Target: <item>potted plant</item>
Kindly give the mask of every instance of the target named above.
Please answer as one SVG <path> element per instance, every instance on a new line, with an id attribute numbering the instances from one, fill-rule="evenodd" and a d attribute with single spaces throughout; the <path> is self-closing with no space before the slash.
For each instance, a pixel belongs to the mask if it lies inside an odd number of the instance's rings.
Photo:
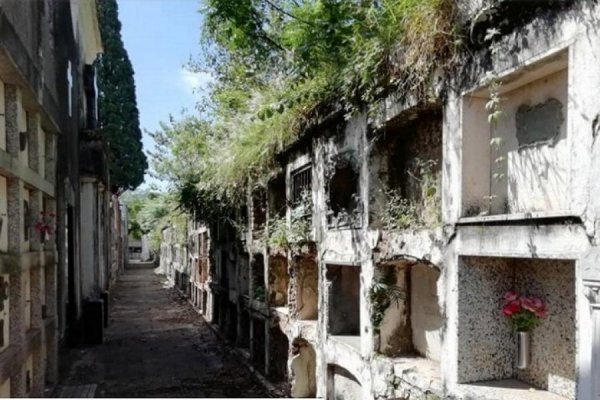
<path id="1" fill-rule="evenodd" d="M 517 348 L 516 367 L 519 369 L 526 369 L 530 362 L 530 332 L 540 324 L 542 319 L 546 317 L 548 313 L 546 305 L 541 298 L 526 295 L 522 295 L 515 291 L 509 291 L 504 296 L 504 301 L 502 309 L 503 315 L 510 319 L 513 325 L 516 334 Z"/>

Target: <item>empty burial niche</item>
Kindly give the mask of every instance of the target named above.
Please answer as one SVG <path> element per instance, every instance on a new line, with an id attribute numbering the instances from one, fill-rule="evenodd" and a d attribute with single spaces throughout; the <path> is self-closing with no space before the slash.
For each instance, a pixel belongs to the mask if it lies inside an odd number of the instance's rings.
<path id="1" fill-rule="evenodd" d="M 370 291 L 371 311 L 371 320 L 375 332 L 379 334 L 379 352 L 389 357 L 412 356 L 424 357 L 434 361 L 439 362 L 441 354 L 441 332 L 443 321 L 438 301 L 437 284 L 440 274 L 439 270 L 432 265 L 410 262 L 400 262 L 396 263 L 378 265 L 375 274 L 375 284 Z"/>
<path id="2" fill-rule="evenodd" d="M 278 325 L 269 329 L 269 376 L 273 381 L 278 382 L 286 380 L 288 373 L 287 369 L 289 348 L 289 341 L 286 335 L 281 330 Z"/>
<path id="3" fill-rule="evenodd" d="M 264 373 L 265 365 L 265 358 L 266 354 L 265 349 L 265 320 L 260 318 L 252 318 L 252 361 L 255 367 L 262 373 Z"/>
<path id="4" fill-rule="evenodd" d="M 212 312 L 212 322 L 220 326 L 221 308 L 220 295 L 214 294 L 213 293 Z"/>
<path id="5" fill-rule="evenodd" d="M 273 256 L 269 258 L 269 305 L 273 307 L 281 307 L 287 305 L 288 299 L 288 293 L 289 279 L 287 258 L 283 256 Z"/>
<path id="6" fill-rule="evenodd" d="M 494 380 L 515 379 L 570 399 L 576 399 L 576 295 L 575 262 L 568 260 L 556 260 L 478 257 L 461 257 L 459 261 L 458 284 L 458 383 L 467 383 Z M 531 363 L 525 370 L 515 369 L 515 337 L 512 325 L 501 312 L 504 293 L 513 290 L 522 294 L 541 298 L 547 306 L 548 316 L 542 320 L 541 324 L 531 331 Z M 477 386 L 486 385 L 480 382 Z"/>
<path id="7" fill-rule="evenodd" d="M 268 190 L 268 203 L 269 217 L 284 217 L 286 212 L 286 195 L 285 176 L 280 176 L 269 183 Z"/>
<path id="8" fill-rule="evenodd" d="M 259 231 L 263 229 L 266 221 L 267 203 L 267 194 L 265 188 L 258 188 L 253 191 L 252 196 L 252 227 L 254 231 Z"/>
<path id="9" fill-rule="evenodd" d="M 239 271 L 240 293 L 243 296 L 248 296 L 250 289 L 250 267 L 249 258 L 248 254 L 242 254 L 239 258 Z"/>
<path id="10" fill-rule="evenodd" d="M 371 206 L 370 225 L 376 228 L 395 229 L 405 229 L 401 215 L 415 214 L 412 219 L 417 218 L 418 223 L 427 226 L 435 226 L 440 224 L 441 204 L 442 135 L 442 111 L 438 108 L 421 110 L 411 118 L 403 116 L 389 122 L 383 131 L 378 134 L 369 160 L 372 188 L 369 201 Z M 407 203 L 403 207 L 407 211 L 395 213 L 390 208 L 390 202 L 398 203 L 401 199 Z"/>
<path id="11" fill-rule="evenodd" d="M 265 301 L 266 297 L 264 270 L 264 256 L 261 254 L 254 254 L 252 264 L 252 299 L 263 302 Z"/>
<path id="12" fill-rule="evenodd" d="M 240 313 L 240 334 L 238 340 L 239 346 L 246 349 L 250 349 L 250 317 L 248 311 L 245 310 Z"/>
<path id="13" fill-rule="evenodd" d="M 295 303 L 295 311 L 299 320 L 317 320 L 318 316 L 318 270 L 316 260 L 312 257 L 297 257 L 294 263 L 296 284 L 295 285 L 296 296 Z"/>
<path id="14" fill-rule="evenodd" d="M 330 364 L 327 369 L 328 377 L 327 390 L 328 394 L 327 398 L 338 400 L 363 400 L 361 384 L 358 379 L 347 370 L 337 365 Z"/>
<path id="15" fill-rule="evenodd" d="M 359 176 L 354 158 L 346 153 L 344 153 L 335 160 L 335 168 L 332 172 L 328 182 L 328 226 L 332 228 L 354 227 L 359 225 L 361 220 L 360 215 L 359 180 Z"/>
<path id="16" fill-rule="evenodd" d="M 488 88 L 475 91 L 463 97 L 463 137 L 462 208 L 463 216 L 472 217 L 481 214 L 508 214 L 531 212 L 547 212 L 567 210 L 570 204 L 569 194 L 571 153 L 568 139 L 568 105 L 569 101 L 568 74 L 568 53 L 564 52 L 527 67 L 527 71 L 516 71 L 514 75 L 503 77 L 499 95 L 502 99 L 500 107 L 501 111 L 497 124 L 491 127 L 487 120 L 489 113 L 485 106 L 490 96 Z"/>
<path id="17" fill-rule="evenodd" d="M 295 338 L 292 342 L 291 353 L 292 359 L 290 366 L 292 377 L 292 382 L 291 395 L 295 398 L 308 398 L 316 396 L 316 353 L 313 346 L 306 340 L 302 338 Z"/>
<path id="18" fill-rule="evenodd" d="M 208 293 L 207 292 L 203 290 L 202 293 L 202 314 L 205 315 L 206 315 L 207 309 Z"/>
<path id="19" fill-rule="evenodd" d="M 237 308 L 237 304 L 229 302 L 228 307 L 229 310 L 227 324 L 227 338 L 231 341 L 235 343 L 237 338 L 238 315 Z"/>
<path id="20" fill-rule="evenodd" d="M 360 266 L 327 265 L 327 278 L 330 284 L 328 295 L 329 302 L 328 313 L 328 331 L 330 335 L 341 336 L 360 336 Z"/>

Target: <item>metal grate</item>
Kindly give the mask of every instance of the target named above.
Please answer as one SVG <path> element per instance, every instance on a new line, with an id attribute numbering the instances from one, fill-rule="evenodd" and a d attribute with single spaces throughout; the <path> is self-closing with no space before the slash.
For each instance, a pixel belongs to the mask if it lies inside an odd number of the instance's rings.
<path id="1" fill-rule="evenodd" d="M 292 202 L 294 206 L 299 205 L 302 199 L 302 194 L 307 191 L 310 192 L 312 180 L 311 169 L 309 165 L 292 173 L 291 179 L 292 181 Z"/>

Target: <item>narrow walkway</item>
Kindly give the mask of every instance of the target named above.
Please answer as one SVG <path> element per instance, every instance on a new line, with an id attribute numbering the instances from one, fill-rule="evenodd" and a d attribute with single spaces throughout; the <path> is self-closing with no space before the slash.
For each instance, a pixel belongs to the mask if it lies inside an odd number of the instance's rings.
<path id="1" fill-rule="evenodd" d="M 111 323 L 105 334 L 105 341 L 103 345 L 77 350 L 67 378 L 62 384 L 66 386 L 97 384 L 96 397 L 266 397 L 267 395 L 260 385 L 218 338 L 210 328 L 175 289 L 166 287 L 163 277 L 154 274 L 153 268 L 128 268 L 120 278 L 114 291 L 110 317 Z"/>

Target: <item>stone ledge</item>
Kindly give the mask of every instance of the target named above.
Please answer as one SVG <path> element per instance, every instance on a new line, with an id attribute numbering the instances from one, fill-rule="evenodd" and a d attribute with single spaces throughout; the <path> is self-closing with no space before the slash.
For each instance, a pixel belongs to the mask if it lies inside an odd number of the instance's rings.
<path id="1" fill-rule="evenodd" d="M 55 255 L 53 250 L 49 251 L 34 251 L 17 254 L 9 253 L 0 254 L 0 274 L 12 274 L 41 268 L 42 264 L 42 258 L 45 258 L 44 263 L 46 265 L 54 264 L 55 259 Z"/>
<path id="2" fill-rule="evenodd" d="M 35 171 L 23 165 L 14 157 L 9 154 L 5 151 L 0 149 L 0 174 L 10 177 L 17 178 L 25 182 L 27 185 L 39 190 L 51 197 L 55 197 L 54 185 L 41 176 Z"/>
<path id="3" fill-rule="evenodd" d="M 392 358 L 378 355 L 372 360 L 371 367 L 371 375 L 374 379 L 373 386 L 374 391 L 373 394 L 377 399 L 392 398 L 419 400 L 443 399 L 443 390 L 444 392 L 441 376 L 440 363 L 422 357 L 412 356 Z"/>
<path id="4" fill-rule="evenodd" d="M 566 400 L 566 398 L 544 390 L 537 389 L 518 380 L 510 379 L 509 380 L 493 381 L 484 382 L 469 384 L 460 384 L 453 394 L 457 400 L 512 400 L 516 399 L 523 400 Z"/>
<path id="5" fill-rule="evenodd" d="M 443 251 L 445 243 L 443 237 L 443 231 L 441 227 L 430 229 L 425 228 L 421 229 L 396 231 L 382 231 L 373 251 L 375 255 L 375 263 L 406 259 L 424 260 L 433 264 L 439 267 L 443 264 Z"/>

